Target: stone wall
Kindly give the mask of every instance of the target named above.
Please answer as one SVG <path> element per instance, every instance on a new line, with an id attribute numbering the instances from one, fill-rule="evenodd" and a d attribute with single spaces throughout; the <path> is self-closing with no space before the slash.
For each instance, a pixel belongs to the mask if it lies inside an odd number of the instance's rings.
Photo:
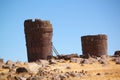
<path id="1" fill-rule="evenodd" d="M 82 46 L 82 50 L 83 54 L 85 57 L 94 56 L 98 56 L 107 55 L 107 37 L 108 36 L 104 35 L 100 34 L 102 35 L 92 35 L 82 36 L 81 38 Z"/>
<path id="2" fill-rule="evenodd" d="M 47 59 L 47 56 L 52 54 L 52 43 L 51 45 L 52 39 L 52 31 L 53 33 L 52 24 L 51 25 L 49 21 L 43 21 L 39 19 L 35 19 L 35 21 L 32 21 L 30 18 L 29 20 L 25 20 L 24 25 L 24 29 L 26 41 L 27 53 L 28 57 L 28 61 L 30 62 L 35 61 L 39 59 Z"/>

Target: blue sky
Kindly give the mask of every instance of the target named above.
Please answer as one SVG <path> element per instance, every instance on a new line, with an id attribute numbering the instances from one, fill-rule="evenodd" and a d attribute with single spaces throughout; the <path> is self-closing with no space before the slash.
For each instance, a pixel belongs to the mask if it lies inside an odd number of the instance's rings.
<path id="1" fill-rule="evenodd" d="M 115 50 L 120 50 L 120 4 L 120 0 L 0 0 L 0 58 L 3 58 L 5 61 L 11 59 L 9 60 L 18 61 L 27 61 L 27 53 L 25 44 L 26 44 L 25 40 L 24 29 L 24 20 L 29 19 L 34 19 L 36 18 L 44 20 L 50 20 L 50 21 L 53 26 L 54 31 L 53 38 L 52 40 L 56 48 L 60 54 L 66 54 L 75 53 L 82 54 L 80 37 L 86 35 L 106 34 L 108 37 L 108 53 L 109 55 L 113 55 Z"/>

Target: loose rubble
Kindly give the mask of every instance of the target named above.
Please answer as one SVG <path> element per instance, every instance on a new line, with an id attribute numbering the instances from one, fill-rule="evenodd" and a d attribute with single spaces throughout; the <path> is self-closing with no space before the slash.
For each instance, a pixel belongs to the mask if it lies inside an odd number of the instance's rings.
<path id="1" fill-rule="evenodd" d="M 0 80 L 72 80 L 72 78 L 77 78 L 79 79 L 83 77 L 97 76 L 104 75 L 109 75 L 111 74 L 112 76 L 112 73 L 105 72 L 105 73 L 100 72 L 96 72 L 95 75 L 90 73 L 87 69 L 84 68 L 88 65 L 95 65 L 95 63 L 100 65 L 104 68 L 103 64 L 104 65 L 109 65 L 109 63 L 108 61 L 110 60 L 115 63 L 118 64 L 120 64 L 120 57 L 113 57 L 115 56 L 109 57 L 102 56 L 100 57 L 96 57 L 92 58 L 92 57 L 87 58 L 77 57 L 70 57 L 72 58 L 65 60 L 67 59 L 57 59 L 43 60 L 39 60 L 35 62 L 19 62 L 21 61 L 14 62 L 10 60 L 9 60 L 5 63 L 1 61 L 0 64 L 1 68 L 0 66 Z M 74 65 L 75 66 L 77 65 L 81 67 L 80 70 L 78 69 L 74 69 Z M 73 64 L 73 68 L 71 65 L 71 64 Z M 4 70 L 6 71 L 1 71 Z M 117 71 L 116 74 L 118 73 Z M 81 68 L 82 68 L 83 68 L 82 70 Z M 56 66 L 58 67 L 55 67 Z"/>

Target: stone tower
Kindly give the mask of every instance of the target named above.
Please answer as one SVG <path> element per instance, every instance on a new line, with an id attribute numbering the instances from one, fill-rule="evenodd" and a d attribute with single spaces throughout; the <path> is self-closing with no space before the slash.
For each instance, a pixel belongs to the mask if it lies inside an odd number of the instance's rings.
<path id="1" fill-rule="evenodd" d="M 35 19 L 35 21 L 32 21 L 30 18 L 29 20 L 25 20 L 24 23 L 24 29 L 26 41 L 27 52 L 28 58 L 28 62 L 32 62 L 40 59 L 47 59 L 47 56 L 52 55 L 52 43 L 51 45 L 52 40 L 52 36 L 53 32 L 52 25 L 49 21 L 43 21 L 39 19 Z"/>
<path id="2" fill-rule="evenodd" d="M 84 56 L 88 58 L 90 56 L 98 56 L 107 55 L 107 36 L 105 35 L 99 34 L 101 35 L 91 35 L 83 36 L 81 37 L 82 47 L 82 51 Z"/>

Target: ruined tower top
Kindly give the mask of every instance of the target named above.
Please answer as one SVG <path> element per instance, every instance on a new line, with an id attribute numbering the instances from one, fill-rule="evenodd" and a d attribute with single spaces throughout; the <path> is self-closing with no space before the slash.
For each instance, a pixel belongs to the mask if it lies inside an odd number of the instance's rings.
<path id="1" fill-rule="evenodd" d="M 50 21 L 46 20 L 48 21 L 43 21 L 39 19 L 35 19 L 34 21 L 31 19 L 27 19 L 29 20 L 25 20 L 24 25 L 26 28 L 34 28 L 39 27 L 37 28 L 41 27 L 45 27 L 52 28 L 52 24 L 50 24 Z"/>
<path id="2" fill-rule="evenodd" d="M 89 35 L 83 36 L 80 38 L 85 39 L 91 39 L 89 40 L 94 39 L 96 40 L 99 39 L 107 40 L 107 35 L 103 34 L 100 34 L 96 35 Z"/>

